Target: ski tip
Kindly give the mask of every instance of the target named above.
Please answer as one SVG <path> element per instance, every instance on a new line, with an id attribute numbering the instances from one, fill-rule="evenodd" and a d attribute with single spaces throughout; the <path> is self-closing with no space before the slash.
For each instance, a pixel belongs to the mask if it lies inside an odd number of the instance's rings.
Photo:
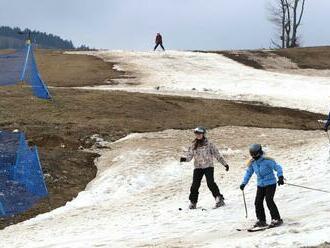
<path id="1" fill-rule="evenodd" d="M 264 226 L 266 227 L 259 227 L 247 229 L 248 232 L 254 232 L 263 231 L 269 229 L 269 226 Z"/>

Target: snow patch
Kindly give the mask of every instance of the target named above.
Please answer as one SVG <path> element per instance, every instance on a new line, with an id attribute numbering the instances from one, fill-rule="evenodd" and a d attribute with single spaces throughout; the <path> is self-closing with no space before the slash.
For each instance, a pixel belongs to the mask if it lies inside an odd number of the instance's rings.
<path id="1" fill-rule="evenodd" d="M 120 65 L 116 64 L 114 66 L 113 64 L 113 69 L 119 71 L 124 71 L 122 67 Z"/>
<path id="2" fill-rule="evenodd" d="M 105 85 L 107 86 L 88 87 L 88 89 L 113 90 L 122 90 L 134 92 L 140 92 L 162 94 L 182 95 L 198 97 L 227 99 L 232 100 L 257 101 L 276 106 L 294 108 L 316 112 L 324 113 L 328 113 L 330 98 L 330 81 L 328 77 L 316 77 L 273 72 L 254 69 L 238 63 L 218 54 L 190 52 L 176 51 L 167 51 L 164 53 L 142 52 L 114 51 L 102 51 L 100 52 L 87 52 L 93 55 L 120 65 L 121 69 L 133 73 L 136 77 L 133 79 L 126 79 L 115 86 Z"/>

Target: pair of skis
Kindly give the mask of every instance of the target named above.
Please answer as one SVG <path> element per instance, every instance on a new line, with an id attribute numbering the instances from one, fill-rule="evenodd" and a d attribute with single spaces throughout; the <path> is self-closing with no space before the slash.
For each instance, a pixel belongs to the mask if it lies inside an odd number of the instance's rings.
<path id="1" fill-rule="evenodd" d="M 182 207 L 178 208 L 179 211 L 188 210 L 192 211 L 195 210 L 207 211 L 207 209 L 202 207 L 196 207 L 195 209 L 191 209 L 187 208 L 188 209 L 184 208 L 180 208 Z"/>
<path id="2" fill-rule="evenodd" d="M 224 207 L 226 205 L 222 205 L 224 206 L 213 207 L 209 209 L 202 207 L 197 207 L 194 209 L 186 209 L 189 210 L 201 210 L 202 211 L 213 210 Z M 185 208 L 180 208 L 182 207 L 178 208 L 179 211 L 185 210 Z"/>
<path id="3" fill-rule="evenodd" d="M 263 231 L 268 229 L 275 228 L 281 226 L 281 225 L 272 226 L 274 225 L 268 225 L 263 227 L 262 227 L 242 228 L 238 228 L 235 230 L 240 231 L 255 232 Z"/>

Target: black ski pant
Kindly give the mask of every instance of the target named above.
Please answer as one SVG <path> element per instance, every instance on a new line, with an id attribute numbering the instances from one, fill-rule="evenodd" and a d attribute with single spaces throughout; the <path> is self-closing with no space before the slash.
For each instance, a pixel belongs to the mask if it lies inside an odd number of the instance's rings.
<path id="1" fill-rule="evenodd" d="M 159 45 L 160 45 L 164 52 L 165 50 L 165 49 L 162 43 L 156 43 L 155 47 L 154 48 L 154 52 L 156 50 Z"/>
<path id="2" fill-rule="evenodd" d="M 276 220 L 280 220 L 281 218 L 277 207 L 274 201 L 274 197 L 276 189 L 276 184 L 275 184 L 263 187 L 257 187 L 257 191 L 255 201 L 255 208 L 257 219 L 260 221 L 266 221 L 265 211 L 264 208 L 263 204 L 265 197 L 266 199 L 266 203 L 271 215 L 271 218 Z"/>
<path id="3" fill-rule="evenodd" d="M 212 193 L 213 197 L 215 197 L 219 196 L 223 197 L 220 193 L 219 189 L 217 185 L 214 180 L 214 167 L 209 167 L 207 168 L 198 168 L 194 169 L 193 176 L 193 181 L 190 190 L 189 200 L 194 203 L 197 203 L 198 199 L 199 191 L 200 184 L 203 177 L 205 175 L 208 187 Z"/>

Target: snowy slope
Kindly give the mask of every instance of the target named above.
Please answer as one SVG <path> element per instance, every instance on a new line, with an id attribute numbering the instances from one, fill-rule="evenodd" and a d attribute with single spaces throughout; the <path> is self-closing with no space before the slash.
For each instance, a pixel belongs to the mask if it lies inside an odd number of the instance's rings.
<path id="1" fill-rule="evenodd" d="M 217 163 L 215 177 L 226 199 L 227 207 L 211 211 L 214 201 L 204 181 L 200 193 L 200 205 L 208 209 L 191 211 L 186 210 L 192 173 L 192 163 L 179 165 L 178 159 L 192 139 L 191 131 L 170 130 L 157 133 L 133 134 L 110 145 L 111 150 L 105 152 L 98 162 L 98 175 L 78 197 L 66 206 L 23 223 L 11 226 L 0 232 L 0 247 L 156 247 L 296 247 L 317 244 L 330 239 L 330 230 L 329 207 L 330 194 L 321 193 L 287 186 L 280 187 L 276 197 L 279 208 L 285 223 L 282 227 L 255 234 L 244 232 L 237 232 L 234 228 L 247 226 L 254 221 L 253 204 L 255 189 L 255 180 L 251 181 L 246 190 L 249 213 L 249 219 L 245 221 L 241 192 L 238 188 L 245 168 L 243 160 L 249 158 L 245 148 L 252 140 L 265 144 L 268 155 L 276 157 L 283 166 L 285 174 L 289 182 L 314 187 L 328 189 L 330 180 L 330 167 L 327 141 L 323 133 L 316 131 L 312 132 L 292 131 L 280 129 L 266 129 L 235 127 L 226 127 L 212 130 L 209 136 L 225 155 L 231 166 L 230 172 L 226 173 L 223 168 Z M 179 206 L 185 209 L 178 212 Z"/>
<path id="2" fill-rule="evenodd" d="M 157 133 L 133 134 L 110 145 L 111 150 L 104 151 L 97 164 L 98 172 L 97 176 L 78 197 L 65 206 L 20 224 L 11 226 L 0 232 L 0 247 L 178 247 L 299 247 L 305 245 L 314 245 L 330 240 L 330 194 L 281 185 L 275 198 L 286 225 L 259 233 L 236 232 L 236 228 L 250 225 L 255 220 L 253 203 L 255 191 L 255 181 L 251 181 L 246 190 L 250 218 L 245 219 L 241 192 L 238 188 L 245 169 L 244 160 L 248 159 L 247 146 L 253 142 L 259 142 L 265 145 L 268 155 L 273 156 L 282 164 L 288 182 L 317 188 L 330 189 L 330 169 L 328 141 L 323 132 L 317 131 L 310 132 L 279 129 L 266 129 L 235 127 L 225 127 L 212 130 L 209 135 L 225 155 L 231 166 L 230 172 L 226 173 L 223 168 L 217 165 L 215 177 L 226 199 L 227 207 L 211 211 L 214 201 L 204 181 L 200 191 L 200 205 L 209 210 L 186 211 L 192 174 L 192 164 L 178 164 L 178 159 L 192 139 L 191 131 L 169 130 Z M 136 78 L 118 81 L 118 86 L 97 87 L 100 89 L 118 89 L 165 94 L 186 95 L 203 97 L 261 101 L 278 106 L 283 106 L 325 113 L 329 110 L 330 84 L 328 78 L 289 75 L 255 70 L 232 61 L 219 55 L 184 52 L 145 53 L 113 51 L 90 53 L 115 62 L 116 69 L 133 72 Z M 181 206 L 184 210 L 178 211 Z"/>
<path id="3" fill-rule="evenodd" d="M 117 80 L 118 85 L 112 85 L 93 87 L 95 89 L 117 89 L 131 91 L 165 94 L 185 95 L 212 98 L 217 98 L 238 100 L 261 101 L 272 105 L 307 110 L 315 112 L 328 113 L 330 106 L 330 78 L 324 77 L 313 77 L 272 72 L 254 69 L 231 60 L 221 55 L 204 53 L 169 51 L 164 53 L 142 52 L 110 51 L 101 51 L 99 52 L 86 52 L 89 54 L 103 58 L 102 59 L 116 63 L 115 69 L 123 70 L 132 73 L 136 78 L 123 79 Z"/>

